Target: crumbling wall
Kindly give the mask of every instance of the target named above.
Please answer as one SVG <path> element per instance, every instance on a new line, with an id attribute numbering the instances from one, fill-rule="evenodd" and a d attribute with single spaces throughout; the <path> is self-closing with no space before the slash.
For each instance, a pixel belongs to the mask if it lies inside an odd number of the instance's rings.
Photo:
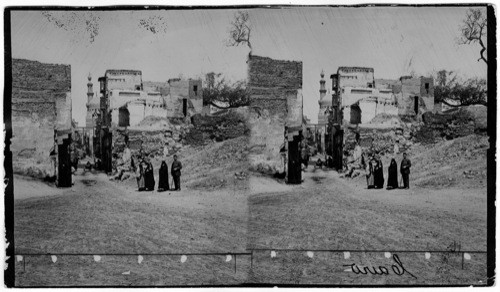
<path id="1" fill-rule="evenodd" d="M 69 65 L 47 64 L 34 61 L 19 59 L 12 59 L 12 121 L 13 135 L 11 148 L 13 156 L 13 166 L 14 172 L 39 177 L 54 176 L 54 170 L 50 156 L 50 152 L 54 145 L 55 130 L 68 130 L 71 125 L 71 69 Z"/>
<path id="2" fill-rule="evenodd" d="M 375 117 L 377 109 L 377 99 L 375 98 L 365 98 L 359 102 L 359 106 L 361 110 L 361 123 L 363 124 L 367 123 L 373 119 Z"/>
<path id="3" fill-rule="evenodd" d="M 415 116 L 416 115 L 420 116 L 425 112 L 434 110 L 434 85 L 432 77 L 421 77 L 419 78 L 401 78 L 401 85 L 394 88 L 398 103 L 399 115 Z M 416 96 L 418 99 L 418 112 L 415 112 L 414 105 Z"/>
<path id="4" fill-rule="evenodd" d="M 255 56 L 249 56 L 248 63 L 248 86 L 250 93 L 250 106 L 252 110 L 249 116 L 250 138 L 250 147 L 251 151 L 249 157 L 250 164 L 253 169 L 258 171 L 272 173 L 276 171 L 284 171 L 284 167 L 280 149 L 284 147 L 285 139 L 285 126 L 288 118 L 289 108 L 294 111 L 290 114 L 290 119 L 296 115 L 295 111 L 302 110 L 302 101 L 297 101 L 301 96 L 299 91 L 302 87 L 302 62 L 278 60 L 265 57 Z M 292 98 L 296 99 L 296 104 L 288 104 Z"/>

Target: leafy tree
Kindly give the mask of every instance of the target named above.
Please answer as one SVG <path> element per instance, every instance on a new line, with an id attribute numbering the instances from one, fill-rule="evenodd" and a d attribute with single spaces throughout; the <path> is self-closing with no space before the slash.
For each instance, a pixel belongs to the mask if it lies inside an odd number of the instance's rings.
<path id="1" fill-rule="evenodd" d="M 486 86 L 486 80 L 478 78 L 471 78 L 462 83 L 456 83 L 452 90 L 452 99 L 459 101 L 461 105 L 465 105 L 480 104 L 487 105 L 486 99 L 487 95 Z"/>
<path id="2" fill-rule="evenodd" d="M 486 105 L 487 92 L 486 89 L 486 80 L 479 78 L 470 78 L 466 80 L 462 80 L 452 71 L 441 70 L 436 73 L 436 85 L 434 90 L 435 102 L 446 102 L 451 100 L 458 101 L 459 105 L 465 106 L 463 105 L 481 104 Z"/>
<path id="3" fill-rule="evenodd" d="M 222 75 L 221 73 L 216 73 L 213 72 L 206 74 L 205 81 L 206 86 L 203 89 L 202 93 L 204 105 L 211 105 L 221 109 L 235 108 L 249 105 L 250 101 L 249 94 L 244 81 L 239 81 L 232 83 L 228 82 Z"/>
<path id="4" fill-rule="evenodd" d="M 479 62 L 481 60 L 488 64 L 488 62 L 485 56 L 486 46 L 483 39 L 486 37 L 487 29 L 487 19 L 485 13 L 480 9 L 470 8 L 467 12 L 465 17 L 460 28 L 460 36 L 458 42 L 460 44 L 466 44 L 477 43 L 481 46 Z"/>

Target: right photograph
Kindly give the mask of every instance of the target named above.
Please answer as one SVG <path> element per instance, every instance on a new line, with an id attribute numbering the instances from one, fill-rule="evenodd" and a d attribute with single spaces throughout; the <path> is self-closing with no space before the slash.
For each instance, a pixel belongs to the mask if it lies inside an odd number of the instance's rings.
<path id="1" fill-rule="evenodd" d="M 496 106 L 488 98 L 495 98 L 491 85 L 495 85 L 496 59 L 487 57 L 496 49 L 493 44 L 496 21 L 487 17 L 488 6 L 466 7 L 455 6 L 419 7 L 291 7 L 279 9 L 252 9 L 245 13 L 255 35 L 245 34 L 242 43 L 249 46 L 247 84 L 251 110 L 248 120 L 250 135 L 248 160 L 250 165 L 248 211 L 247 250 L 252 252 L 252 271 L 248 279 L 251 283 L 297 285 L 487 285 L 492 245 L 488 247 L 488 232 L 495 232 L 488 222 L 495 219 L 488 202 L 494 202 L 494 139 L 488 134 L 494 132 Z"/>

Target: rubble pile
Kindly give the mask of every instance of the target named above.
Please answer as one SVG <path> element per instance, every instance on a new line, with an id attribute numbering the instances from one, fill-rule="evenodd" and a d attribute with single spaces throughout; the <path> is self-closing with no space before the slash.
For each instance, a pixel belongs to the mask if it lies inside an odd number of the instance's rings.
<path id="1" fill-rule="evenodd" d="M 412 150 L 410 155 L 412 158 L 412 169 L 413 177 L 416 185 L 422 186 L 441 187 L 446 186 L 467 185 L 471 187 L 474 185 L 485 185 L 487 173 L 486 166 L 487 160 L 486 156 L 489 145 L 487 136 L 478 134 L 474 134 L 467 136 L 448 141 L 443 141 L 430 145 L 416 145 Z"/>
<path id="2" fill-rule="evenodd" d="M 204 115 L 198 114 L 193 116 L 191 120 L 193 125 L 193 129 L 188 134 L 186 138 L 186 143 L 193 145 L 205 145 L 211 141 L 221 142 L 222 141 L 242 136 L 247 135 L 249 130 L 246 122 L 246 118 L 244 113 L 245 109 L 241 108 L 242 109 L 231 109 L 220 112 L 214 115 Z"/>
<path id="3" fill-rule="evenodd" d="M 182 125 L 171 125 L 162 129 L 147 130 L 133 129 L 121 129 L 117 128 L 113 130 L 113 138 L 114 142 L 113 155 L 119 158 L 121 157 L 127 141 L 129 142 L 129 146 L 133 155 L 141 153 L 145 155 L 161 156 L 172 155 L 178 152 L 182 149 L 187 132 L 192 128 L 192 125 L 186 124 Z"/>
<path id="4" fill-rule="evenodd" d="M 416 134 L 416 141 L 423 143 L 434 143 L 444 139 L 449 140 L 470 135 L 474 133 L 484 133 L 487 129 L 487 107 L 480 105 L 475 105 L 471 106 L 459 107 L 441 114 L 435 114 L 430 112 L 424 113 L 422 117 L 424 124 Z"/>
<path id="5" fill-rule="evenodd" d="M 183 151 L 181 158 L 184 166 L 183 171 L 183 180 L 187 181 L 187 185 L 191 188 L 215 189 L 224 187 L 229 184 L 239 184 L 238 181 L 246 181 L 248 177 L 248 152 L 249 154 L 248 144 L 249 136 L 242 136 L 221 142 L 211 142 L 204 146 L 187 146 Z"/>
<path id="6" fill-rule="evenodd" d="M 359 133 L 360 141 L 360 145 L 364 152 L 375 153 L 382 155 L 393 153 L 395 144 L 397 143 L 399 147 L 399 152 L 407 151 L 414 143 L 414 136 L 420 125 L 419 124 L 405 123 L 401 123 L 400 126 L 392 128 L 368 128 L 360 127 L 356 129 L 347 129 L 345 132 L 345 139 L 344 150 L 352 155 L 356 142 L 356 133 Z"/>

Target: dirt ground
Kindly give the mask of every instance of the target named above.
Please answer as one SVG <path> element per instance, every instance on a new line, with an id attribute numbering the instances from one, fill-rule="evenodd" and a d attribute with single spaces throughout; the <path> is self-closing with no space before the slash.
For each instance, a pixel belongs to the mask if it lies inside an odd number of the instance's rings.
<path id="1" fill-rule="evenodd" d="M 183 178 L 183 190 L 179 192 L 136 192 L 135 178 L 120 183 L 101 173 L 78 171 L 72 189 L 58 189 L 45 183 L 15 176 L 15 247 L 17 255 L 25 255 L 16 259 L 16 283 L 21 286 L 52 285 L 60 286 L 71 285 L 227 285 L 247 283 L 354 285 L 373 284 L 471 284 L 480 285 L 486 283 L 486 182 L 465 176 L 481 175 L 486 166 L 481 155 L 471 155 L 469 160 L 456 160 L 456 165 L 445 159 L 439 168 L 462 165 L 475 170 L 464 174 L 465 168 L 446 173 L 448 178 L 445 187 L 434 187 L 435 182 L 443 181 L 438 171 L 428 169 L 422 155 L 427 149 L 421 149 L 410 156 L 414 164 L 409 190 L 367 190 L 364 176 L 351 179 L 342 178 L 334 171 L 315 170 L 311 165 L 304 175 L 304 184 L 288 185 L 274 179 L 252 173 L 244 180 L 232 175 L 245 169 L 244 154 L 240 151 L 235 161 L 232 150 L 237 144 L 212 144 L 211 155 L 192 149 L 181 155 L 187 171 Z M 398 254 L 408 271 L 416 276 L 391 274 L 387 276 L 354 274 L 349 268 L 354 263 L 360 266 L 387 266 L 390 272 L 394 254 Z M 435 151 L 464 147 L 465 139 L 435 147 Z M 468 259 L 464 261 L 462 252 L 468 252 Z M 55 263 L 49 254 L 58 254 Z M 224 166 L 229 160 L 234 162 L 229 168 Z M 468 185 L 460 180 L 475 181 Z M 389 163 L 384 159 L 385 172 Z M 196 253 L 213 253 L 204 256 Z"/>
<path id="2" fill-rule="evenodd" d="M 316 169 L 310 164 L 303 176 L 305 181 L 300 185 L 292 186 L 261 176 L 255 176 L 250 179 L 252 194 L 249 198 L 248 248 L 259 251 L 250 279 L 257 283 L 354 285 L 373 284 L 427 285 L 432 284 L 470 284 L 481 285 L 486 283 L 486 204 L 487 200 L 486 177 L 486 157 L 485 138 L 473 136 L 444 142 L 432 147 L 417 147 L 409 154 L 413 165 L 410 177 L 410 189 L 367 189 L 365 174 L 354 178 L 342 178 L 336 171 Z M 342 265 L 356 264 L 360 267 L 391 267 L 394 253 L 399 256 L 407 269 L 417 277 L 392 275 L 386 276 L 356 274 Z M 387 183 L 387 170 L 391 156 L 382 158 L 384 165 L 384 177 Z M 470 252 L 465 262 L 461 252 Z M 343 251 L 350 251 L 351 256 L 346 258 Z M 402 158 L 399 154 L 396 158 L 399 164 Z"/>
<path id="3" fill-rule="evenodd" d="M 52 193 L 41 187 L 43 183 L 20 178 L 15 180 L 15 254 L 39 254 L 25 257 L 16 266 L 16 283 L 22 286 L 45 285 L 215 285 L 225 283 L 242 283 L 248 274 L 244 267 L 249 265 L 249 257 L 242 255 L 236 259 L 240 270 L 234 271 L 234 258 L 227 263 L 225 253 L 245 253 L 247 210 L 245 186 L 229 187 L 215 191 L 203 191 L 186 188 L 179 192 L 137 192 L 135 187 L 111 180 L 104 174 L 78 171 L 72 189 L 51 188 Z M 80 266 L 89 259 L 78 254 L 102 255 L 102 265 L 90 260 L 91 265 Z M 209 256 L 191 255 L 183 266 L 180 259 L 182 253 L 219 253 L 223 254 Z M 55 265 L 47 254 L 62 254 Z M 144 255 L 145 260 L 142 265 L 137 264 L 137 255 Z M 150 254 L 163 254 L 162 260 Z M 109 254 L 127 254 L 127 256 L 114 256 Z M 233 180 L 234 184 L 243 184 L 238 180 Z M 132 274 L 120 274 L 128 271 Z"/>

